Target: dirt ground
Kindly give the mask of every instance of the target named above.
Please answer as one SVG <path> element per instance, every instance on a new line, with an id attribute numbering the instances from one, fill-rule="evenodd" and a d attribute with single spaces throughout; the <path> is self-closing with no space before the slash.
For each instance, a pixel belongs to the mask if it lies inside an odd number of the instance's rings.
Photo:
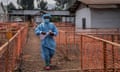
<path id="1" fill-rule="evenodd" d="M 44 63 L 42 59 L 41 60 L 40 51 L 40 44 L 39 37 L 37 37 L 34 33 L 34 31 L 31 27 L 29 30 L 27 43 L 24 49 L 23 50 L 23 57 L 22 68 L 22 72 L 81 72 L 79 71 L 78 70 L 80 66 L 80 65 L 79 61 L 75 60 L 66 60 L 60 55 L 58 51 L 56 53 L 53 59 L 52 60 L 52 66 L 53 64 L 52 70 L 48 71 L 46 71 L 43 69 L 44 65 Z"/>
<path id="2" fill-rule="evenodd" d="M 39 44 L 39 38 L 36 36 L 35 35 L 33 31 L 33 29 L 30 29 L 28 34 L 28 38 L 27 43 L 24 49 L 23 50 L 23 57 L 22 70 L 24 72 L 37 72 L 41 70 L 42 69 L 43 63 L 41 59 L 40 58 L 40 53 L 39 46 L 40 42 Z"/>

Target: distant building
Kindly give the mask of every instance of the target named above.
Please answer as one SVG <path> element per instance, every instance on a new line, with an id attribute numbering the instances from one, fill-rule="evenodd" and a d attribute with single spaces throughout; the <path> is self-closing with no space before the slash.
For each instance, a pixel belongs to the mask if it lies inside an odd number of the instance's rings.
<path id="1" fill-rule="evenodd" d="M 69 10 L 72 14 L 74 13 L 76 17 L 76 22 L 75 20 L 76 26 L 76 28 L 79 28 L 77 29 L 82 28 L 84 29 L 89 28 L 120 28 L 120 0 L 69 0 L 68 3 L 65 4 L 65 8 L 63 9 Z"/>
<path id="2" fill-rule="evenodd" d="M 15 17 L 20 17 L 25 19 L 26 21 L 27 17 L 29 17 L 33 18 L 36 23 L 39 24 L 42 22 L 42 14 L 47 13 L 51 14 L 53 16 L 59 16 L 61 18 L 62 22 L 72 22 L 70 23 L 76 22 L 74 20 L 74 16 L 70 16 L 70 15 L 69 11 L 59 11 L 49 10 L 45 11 L 39 10 L 35 9 L 37 10 L 13 10 L 9 11 L 9 17 L 10 21 L 13 21 L 17 18 Z M 69 16 L 71 17 L 68 17 Z"/>

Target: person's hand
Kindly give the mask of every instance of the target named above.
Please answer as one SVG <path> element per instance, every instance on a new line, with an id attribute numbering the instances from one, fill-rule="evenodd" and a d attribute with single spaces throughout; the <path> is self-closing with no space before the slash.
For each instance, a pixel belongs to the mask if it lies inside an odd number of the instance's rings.
<path id="1" fill-rule="evenodd" d="M 54 36 L 54 33 L 53 32 L 49 32 L 50 35 L 53 36 Z"/>
<path id="2" fill-rule="evenodd" d="M 45 35 L 47 33 L 45 32 L 41 32 L 41 34 Z"/>

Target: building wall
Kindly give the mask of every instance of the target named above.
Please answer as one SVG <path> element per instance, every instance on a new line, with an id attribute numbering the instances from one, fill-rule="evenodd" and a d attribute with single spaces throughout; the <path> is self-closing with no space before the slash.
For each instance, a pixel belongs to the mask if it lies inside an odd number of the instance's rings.
<path id="1" fill-rule="evenodd" d="M 92 17 L 91 22 L 91 27 L 94 28 L 118 28 L 119 27 L 120 29 L 120 9 L 91 9 L 91 19 Z"/>
<path id="2" fill-rule="evenodd" d="M 91 26 L 91 15 L 90 8 L 81 8 L 83 9 L 78 9 L 76 12 L 76 22 L 75 20 L 76 24 L 76 30 L 79 30 L 79 28 L 83 28 L 82 21 L 83 18 L 87 19 L 86 20 L 86 28 L 90 28 Z"/>
<path id="3" fill-rule="evenodd" d="M 62 17 L 62 22 L 67 22 L 71 24 L 76 24 L 74 22 L 74 18 L 76 17 Z"/>
<path id="4" fill-rule="evenodd" d="M 42 18 L 39 16 L 35 16 L 34 19 L 37 24 L 40 24 L 42 22 Z"/>

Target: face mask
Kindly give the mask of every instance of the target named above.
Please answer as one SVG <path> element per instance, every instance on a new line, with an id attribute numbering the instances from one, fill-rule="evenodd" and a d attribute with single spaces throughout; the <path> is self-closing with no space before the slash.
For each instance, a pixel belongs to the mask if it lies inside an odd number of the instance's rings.
<path id="1" fill-rule="evenodd" d="M 45 24 L 46 23 L 49 23 L 50 21 L 50 19 L 44 19 Z"/>

